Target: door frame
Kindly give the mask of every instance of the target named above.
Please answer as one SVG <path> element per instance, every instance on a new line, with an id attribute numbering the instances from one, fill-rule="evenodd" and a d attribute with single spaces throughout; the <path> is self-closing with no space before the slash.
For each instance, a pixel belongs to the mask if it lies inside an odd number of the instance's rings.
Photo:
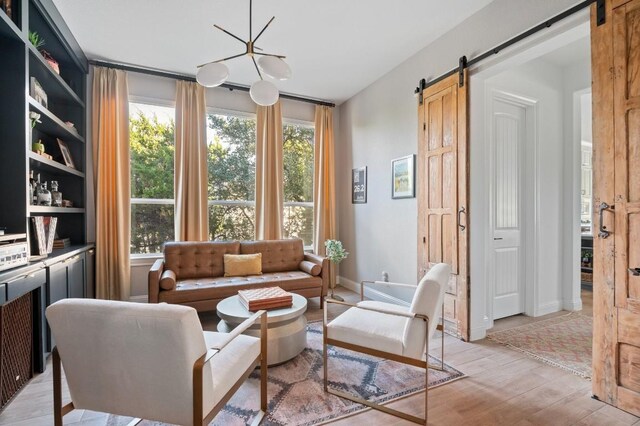
<path id="1" fill-rule="evenodd" d="M 470 189 L 469 212 L 470 226 L 476 231 L 470 234 L 469 246 L 470 256 L 469 260 L 471 288 L 470 305 L 470 341 L 485 339 L 488 330 L 494 325 L 487 307 L 490 299 L 487 291 L 490 287 L 486 273 L 490 259 L 486 254 L 488 245 L 489 231 L 487 227 L 490 205 L 486 197 L 477 194 L 487 194 L 489 184 L 484 170 L 488 161 L 487 146 L 486 120 L 485 115 L 487 110 L 486 105 L 488 95 L 485 86 L 485 80 L 515 66 L 525 63 L 536 57 L 579 39 L 588 34 L 590 23 L 590 8 L 582 10 L 555 24 L 547 30 L 535 34 L 489 58 L 474 65 L 468 69 L 470 84 L 469 127 Z M 528 303 L 537 305 L 537 295 L 526 294 L 525 308 Z M 575 283 L 564 283 L 563 285 L 573 285 Z M 577 182 L 571 182 L 574 188 Z M 530 310 L 524 312 L 529 314 Z"/>
<path id="2" fill-rule="evenodd" d="M 488 196 L 488 211 L 489 225 L 485 227 L 485 248 L 487 255 L 487 266 L 485 270 L 485 283 L 491 283 L 486 290 L 486 303 L 487 329 L 494 326 L 493 309 L 495 266 L 493 255 L 493 225 L 495 221 L 493 205 L 495 200 L 495 183 L 493 177 L 492 139 L 493 121 L 493 101 L 497 100 L 525 109 L 526 138 L 521 155 L 524 155 L 521 166 L 523 179 L 521 186 L 522 192 L 520 217 L 521 221 L 521 247 L 523 259 L 523 269 L 521 273 L 524 302 L 524 311 L 526 315 L 534 316 L 538 300 L 537 255 L 539 230 L 538 217 L 539 200 L 538 183 L 539 179 L 538 162 L 538 114 L 539 104 L 538 100 L 496 88 L 485 83 L 485 106 L 484 110 L 485 130 L 485 164 L 490 165 L 485 170 L 485 179 Z"/>

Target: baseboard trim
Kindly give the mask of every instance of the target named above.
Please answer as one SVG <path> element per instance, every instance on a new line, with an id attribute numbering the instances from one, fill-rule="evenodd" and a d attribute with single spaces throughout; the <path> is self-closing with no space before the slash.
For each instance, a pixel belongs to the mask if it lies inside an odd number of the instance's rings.
<path id="1" fill-rule="evenodd" d="M 475 341 L 480 340 L 486 338 L 487 333 L 487 329 L 484 325 L 479 327 L 471 328 L 470 331 L 470 341 Z"/>
<path id="2" fill-rule="evenodd" d="M 135 296 L 131 296 L 129 299 L 130 302 L 144 303 L 148 303 L 148 295 L 137 295 Z"/>
<path id="3" fill-rule="evenodd" d="M 535 316 L 541 316 L 557 312 L 561 310 L 562 310 L 562 305 L 561 301 L 557 300 L 556 301 L 548 302 L 544 304 L 539 305 Z"/>
<path id="4" fill-rule="evenodd" d="M 580 298 L 573 300 L 565 301 L 563 305 L 563 309 L 569 311 L 578 311 L 582 310 L 583 304 L 582 306 L 582 301 Z"/>
<path id="5" fill-rule="evenodd" d="M 395 304 L 408 307 L 410 306 L 410 303 L 404 300 L 395 297 L 370 287 L 365 287 L 365 296 L 373 300 L 378 301 Z M 360 294 L 360 284 L 339 275 L 338 279 L 338 283 L 343 287 Z"/>

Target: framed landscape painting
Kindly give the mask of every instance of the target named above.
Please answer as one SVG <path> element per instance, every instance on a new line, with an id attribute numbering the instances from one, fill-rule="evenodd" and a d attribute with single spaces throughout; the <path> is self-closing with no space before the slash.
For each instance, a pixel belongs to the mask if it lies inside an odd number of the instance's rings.
<path id="1" fill-rule="evenodd" d="M 411 198 L 415 198 L 415 155 L 410 155 L 392 160 L 392 199 Z"/>
<path id="2" fill-rule="evenodd" d="M 367 166 L 363 167 L 352 169 L 352 204 L 363 204 L 367 202 Z"/>

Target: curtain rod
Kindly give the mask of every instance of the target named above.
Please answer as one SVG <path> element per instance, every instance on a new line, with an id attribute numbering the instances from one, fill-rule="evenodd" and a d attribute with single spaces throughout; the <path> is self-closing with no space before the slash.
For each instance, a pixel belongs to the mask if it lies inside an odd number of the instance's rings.
<path id="1" fill-rule="evenodd" d="M 189 75 L 174 73 L 166 71 L 143 67 L 134 65 L 117 63 L 97 60 L 90 60 L 89 64 L 97 66 L 110 68 L 150 75 L 185 81 L 196 82 L 195 77 Z M 321 100 L 308 98 L 295 95 L 281 93 L 280 98 L 331 107 L 335 107 L 334 103 Z M 236 90 L 247 92 L 249 92 L 250 87 L 241 85 L 226 83 L 224 83 L 218 87 L 226 88 L 231 91 Z"/>
<path id="2" fill-rule="evenodd" d="M 415 89 L 414 93 L 419 94 L 425 89 L 457 73 L 461 73 L 464 68 L 467 68 L 487 58 L 497 54 L 502 50 L 540 31 L 550 27 L 554 24 L 588 7 L 593 3 L 597 3 L 597 24 L 600 25 L 605 22 L 605 14 L 604 0 L 585 0 L 580 3 L 554 16 L 522 33 L 519 34 L 478 56 L 467 61 L 465 56 L 460 58 L 460 63 L 458 67 L 427 82 L 424 78 L 419 82 L 419 86 Z"/>

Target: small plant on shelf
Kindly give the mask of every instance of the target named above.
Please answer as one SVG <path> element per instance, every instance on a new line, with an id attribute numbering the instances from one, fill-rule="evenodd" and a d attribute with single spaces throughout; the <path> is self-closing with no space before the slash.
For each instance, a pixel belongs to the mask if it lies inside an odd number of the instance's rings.
<path id="1" fill-rule="evenodd" d="M 33 31 L 29 31 L 28 36 L 29 40 L 34 47 L 38 50 L 40 51 L 40 48 L 46 44 L 44 38 L 40 36 L 37 32 Z"/>
<path id="2" fill-rule="evenodd" d="M 38 113 L 34 112 L 30 112 L 29 115 L 32 129 L 35 128 L 36 124 L 38 123 L 42 123 L 42 121 L 40 119 L 41 115 Z"/>

